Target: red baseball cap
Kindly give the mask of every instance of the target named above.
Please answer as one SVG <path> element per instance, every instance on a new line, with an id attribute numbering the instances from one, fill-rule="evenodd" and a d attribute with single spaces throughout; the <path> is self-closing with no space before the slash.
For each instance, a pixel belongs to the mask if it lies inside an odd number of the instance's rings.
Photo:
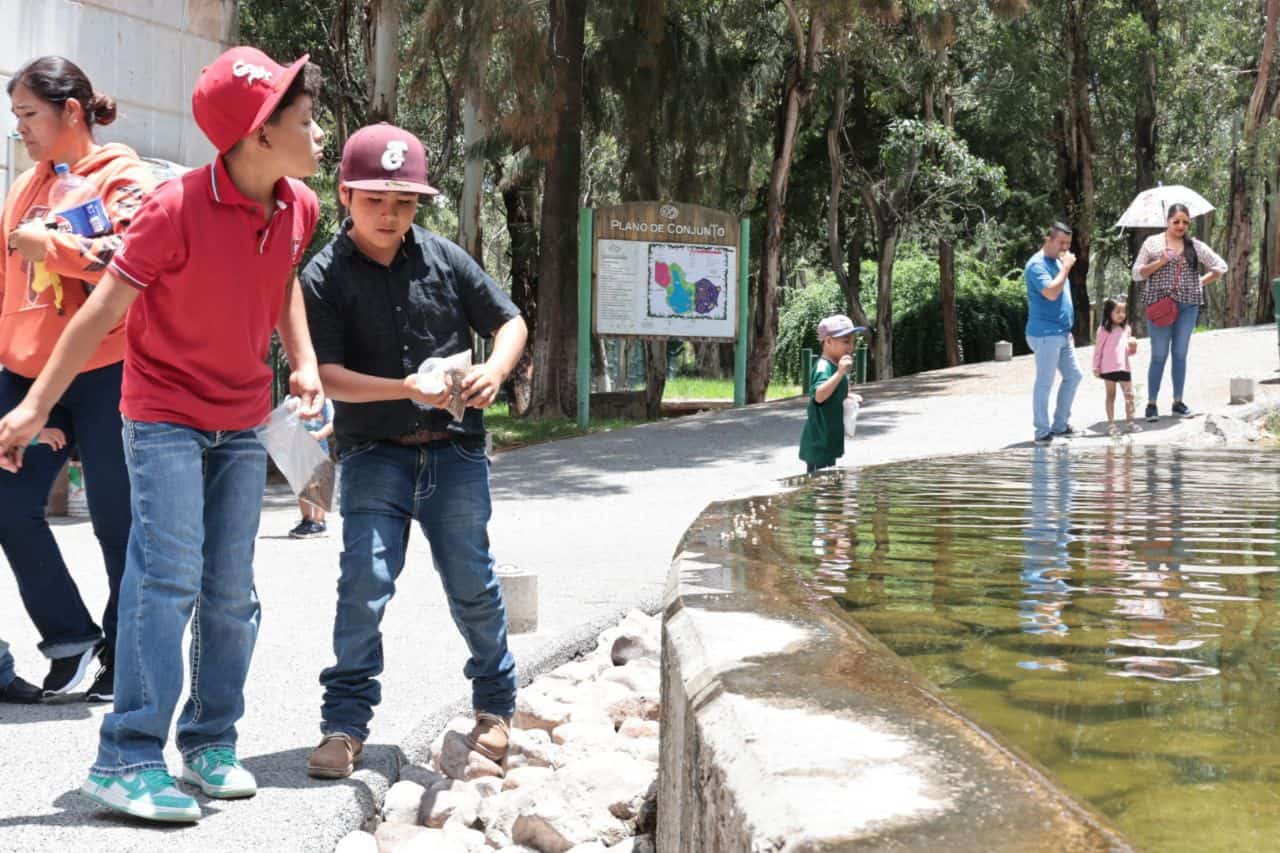
<path id="1" fill-rule="evenodd" d="M 239 46 L 226 51 L 202 70 L 192 95 L 192 108 L 196 123 L 221 154 L 230 150 L 235 144 L 255 131 L 266 122 L 297 75 L 308 61 L 310 55 L 304 55 L 286 68 L 280 65 L 256 48 Z"/>
<path id="2" fill-rule="evenodd" d="M 411 192 L 426 195 L 438 194 L 438 190 L 428 184 L 427 158 L 423 145 L 414 135 L 405 130 L 384 122 L 362 128 L 349 137 L 343 149 L 340 171 L 340 182 L 348 188 L 365 190 Z"/>

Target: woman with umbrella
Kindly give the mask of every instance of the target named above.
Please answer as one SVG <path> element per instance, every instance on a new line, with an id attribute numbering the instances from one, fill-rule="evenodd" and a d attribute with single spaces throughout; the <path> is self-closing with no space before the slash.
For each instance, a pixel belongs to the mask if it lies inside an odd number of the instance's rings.
<path id="1" fill-rule="evenodd" d="M 1174 202 L 1165 209 L 1165 232 L 1150 237 L 1144 242 L 1133 265 L 1132 276 L 1135 281 L 1144 284 L 1141 302 L 1145 306 L 1151 345 L 1151 353 L 1147 386 L 1148 400 L 1145 415 L 1147 421 L 1157 421 L 1158 414 L 1157 400 L 1167 360 L 1172 352 L 1173 403 L 1170 411 L 1176 416 L 1189 417 L 1193 413 L 1183 400 L 1189 343 L 1204 301 L 1204 286 L 1220 278 L 1228 270 L 1224 260 L 1205 244 L 1188 234 L 1192 213 L 1188 204 Z M 1187 190 L 1203 207 L 1197 215 L 1213 208 L 1199 196 Z M 1137 205 L 1147 193 L 1143 193 L 1130 209 Z M 1128 212 L 1119 224 L 1127 225 Z"/>

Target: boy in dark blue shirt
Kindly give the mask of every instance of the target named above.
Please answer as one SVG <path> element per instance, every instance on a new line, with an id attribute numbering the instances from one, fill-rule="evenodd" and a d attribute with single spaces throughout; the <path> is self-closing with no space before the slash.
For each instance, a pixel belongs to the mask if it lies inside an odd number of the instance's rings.
<path id="1" fill-rule="evenodd" d="M 321 779 L 349 776 L 359 759 L 381 688 L 376 678 L 383 668 L 380 622 L 404 563 L 411 522 L 417 520 L 426 536 L 455 621 L 472 654 L 463 672 L 472 680 L 476 723 L 467 740 L 473 750 L 498 763 L 506 757 L 508 727 L 515 708 L 515 664 L 508 649 L 506 614 L 486 531 L 491 509 L 482 410 L 490 405 L 524 348 L 528 330 L 515 305 L 464 250 L 412 223 L 421 197 L 437 193 L 427 182 L 426 155 L 420 142 L 406 131 L 383 123 L 360 129 L 344 146 L 339 193 L 351 216 L 334 240 L 313 259 L 301 275 L 321 378 L 336 404 L 335 431 L 339 447 L 343 541 L 334 642 L 336 663 L 323 671 L 322 741 L 309 758 L 308 773 Z M 459 421 L 446 410 L 454 384 L 448 377 L 437 394 L 424 391 L 415 372 L 424 359 L 470 351 L 472 330 L 496 339 L 488 362 L 471 367 L 459 383 L 467 408 Z"/>

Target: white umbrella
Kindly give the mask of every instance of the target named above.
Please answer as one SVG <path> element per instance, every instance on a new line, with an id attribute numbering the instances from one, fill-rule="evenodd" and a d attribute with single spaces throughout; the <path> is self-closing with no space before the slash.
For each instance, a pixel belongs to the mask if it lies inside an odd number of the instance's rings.
<path id="1" fill-rule="evenodd" d="M 1174 204 L 1181 204 L 1186 206 L 1191 217 L 1199 216 L 1214 210 L 1214 206 L 1196 192 L 1182 185 L 1170 185 L 1151 188 L 1140 192 L 1128 207 L 1116 224 L 1116 228 L 1165 228 L 1168 208 Z"/>

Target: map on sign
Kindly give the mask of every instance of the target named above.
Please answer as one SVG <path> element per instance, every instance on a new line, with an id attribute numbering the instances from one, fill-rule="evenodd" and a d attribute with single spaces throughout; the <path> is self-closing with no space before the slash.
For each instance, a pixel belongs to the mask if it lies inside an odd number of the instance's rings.
<path id="1" fill-rule="evenodd" d="M 727 294 L 730 286 L 731 257 L 734 253 L 731 247 L 665 243 L 648 243 L 648 284 L 647 315 L 652 318 L 698 320 L 725 320 L 728 316 Z"/>

